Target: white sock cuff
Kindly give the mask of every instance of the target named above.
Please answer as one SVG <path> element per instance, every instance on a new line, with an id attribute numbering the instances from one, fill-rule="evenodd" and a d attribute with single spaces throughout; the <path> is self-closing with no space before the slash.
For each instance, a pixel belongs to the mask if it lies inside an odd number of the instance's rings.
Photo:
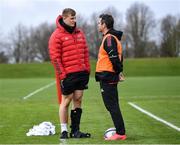
<path id="1" fill-rule="evenodd" d="M 61 125 L 61 134 L 63 131 L 67 131 L 68 133 L 67 124 L 68 123 L 63 123 L 59 124 Z"/>

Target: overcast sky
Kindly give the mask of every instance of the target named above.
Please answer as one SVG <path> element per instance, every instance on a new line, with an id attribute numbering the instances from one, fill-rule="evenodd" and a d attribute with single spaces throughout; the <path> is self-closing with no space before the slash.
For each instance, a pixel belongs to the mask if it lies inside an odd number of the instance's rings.
<path id="1" fill-rule="evenodd" d="M 27 26 L 36 26 L 41 23 L 46 21 L 49 23 L 54 23 L 57 16 L 61 13 L 64 8 L 69 7 L 70 7 L 76 10 L 76 12 L 87 17 L 91 15 L 94 12 L 99 12 L 110 6 L 114 6 L 122 15 L 125 19 L 125 15 L 127 8 L 128 8 L 135 2 L 142 2 L 148 6 L 154 13 L 156 19 L 159 19 L 169 14 L 175 15 L 180 14 L 180 0 L 0 0 L 0 32 L 6 33 L 13 29 L 18 23 L 21 23 Z"/>

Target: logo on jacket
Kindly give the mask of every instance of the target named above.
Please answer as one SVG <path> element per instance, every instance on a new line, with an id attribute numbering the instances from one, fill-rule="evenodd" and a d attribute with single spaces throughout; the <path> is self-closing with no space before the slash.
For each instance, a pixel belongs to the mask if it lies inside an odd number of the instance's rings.
<path id="1" fill-rule="evenodd" d="M 77 35 L 77 40 L 79 41 L 83 41 L 82 35 Z"/>
<path id="2" fill-rule="evenodd" d="M 77 38 L 81 38 L 83 36 L 81 35 L 77 35 Z"/>
<path id="3" fill-rule="evenodd" d="M 101 88 L 101 92 L 103 93 L 104 91 L 105 90 Z"/>
<path id="4" fill-rule="evenodd" d="M 63 39 L 67 40 L 70 38 L 66 37 Z"/>

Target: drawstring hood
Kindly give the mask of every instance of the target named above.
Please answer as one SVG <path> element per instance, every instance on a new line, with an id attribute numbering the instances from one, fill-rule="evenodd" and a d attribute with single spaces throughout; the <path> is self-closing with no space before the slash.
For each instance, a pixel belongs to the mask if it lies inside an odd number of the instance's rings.
<path id="1" fill-rule="evenodd" d="M 111 34 L 117 37 L 120 42 L 123 34 L 123 33 L 124 32 L 113 29 L 110 29 L 107 33 L 107 34 Z"/>
<path id="2" fill-rule="evenodd" d="M 68 26 L 68 25 L 64 23 L 63 18 L 61 15 L 59 15 L 56 20 L 56 24 L 57 28 L 60 28 L 63 32 L 63 30 L 69 32 L 71 35 L 75 30 L 76 32 L 76 23 L 74 27 Z"/>
<path id="3" fill-rule="evenodd" d="M 72 34 L 74 31 L 76 27 L 76 23 L 74 27 L 72 27 L 64 23 L 63 19 L 62 18 L 58 20 L 60 21 L 59 22 L 62 27 L 64 27 L 65 30 Z"/>

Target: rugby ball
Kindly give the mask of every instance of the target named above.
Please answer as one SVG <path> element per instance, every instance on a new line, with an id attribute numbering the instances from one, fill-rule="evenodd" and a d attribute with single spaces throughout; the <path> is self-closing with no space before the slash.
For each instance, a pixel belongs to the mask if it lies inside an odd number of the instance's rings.
<path id="1" fill-rule="evenodd" d="M 116 133 L 116 129 L 114 128 L 110 128 L 106 130 L 104 134 L 104 138 L 108 138 L 112 136 Z"/>

